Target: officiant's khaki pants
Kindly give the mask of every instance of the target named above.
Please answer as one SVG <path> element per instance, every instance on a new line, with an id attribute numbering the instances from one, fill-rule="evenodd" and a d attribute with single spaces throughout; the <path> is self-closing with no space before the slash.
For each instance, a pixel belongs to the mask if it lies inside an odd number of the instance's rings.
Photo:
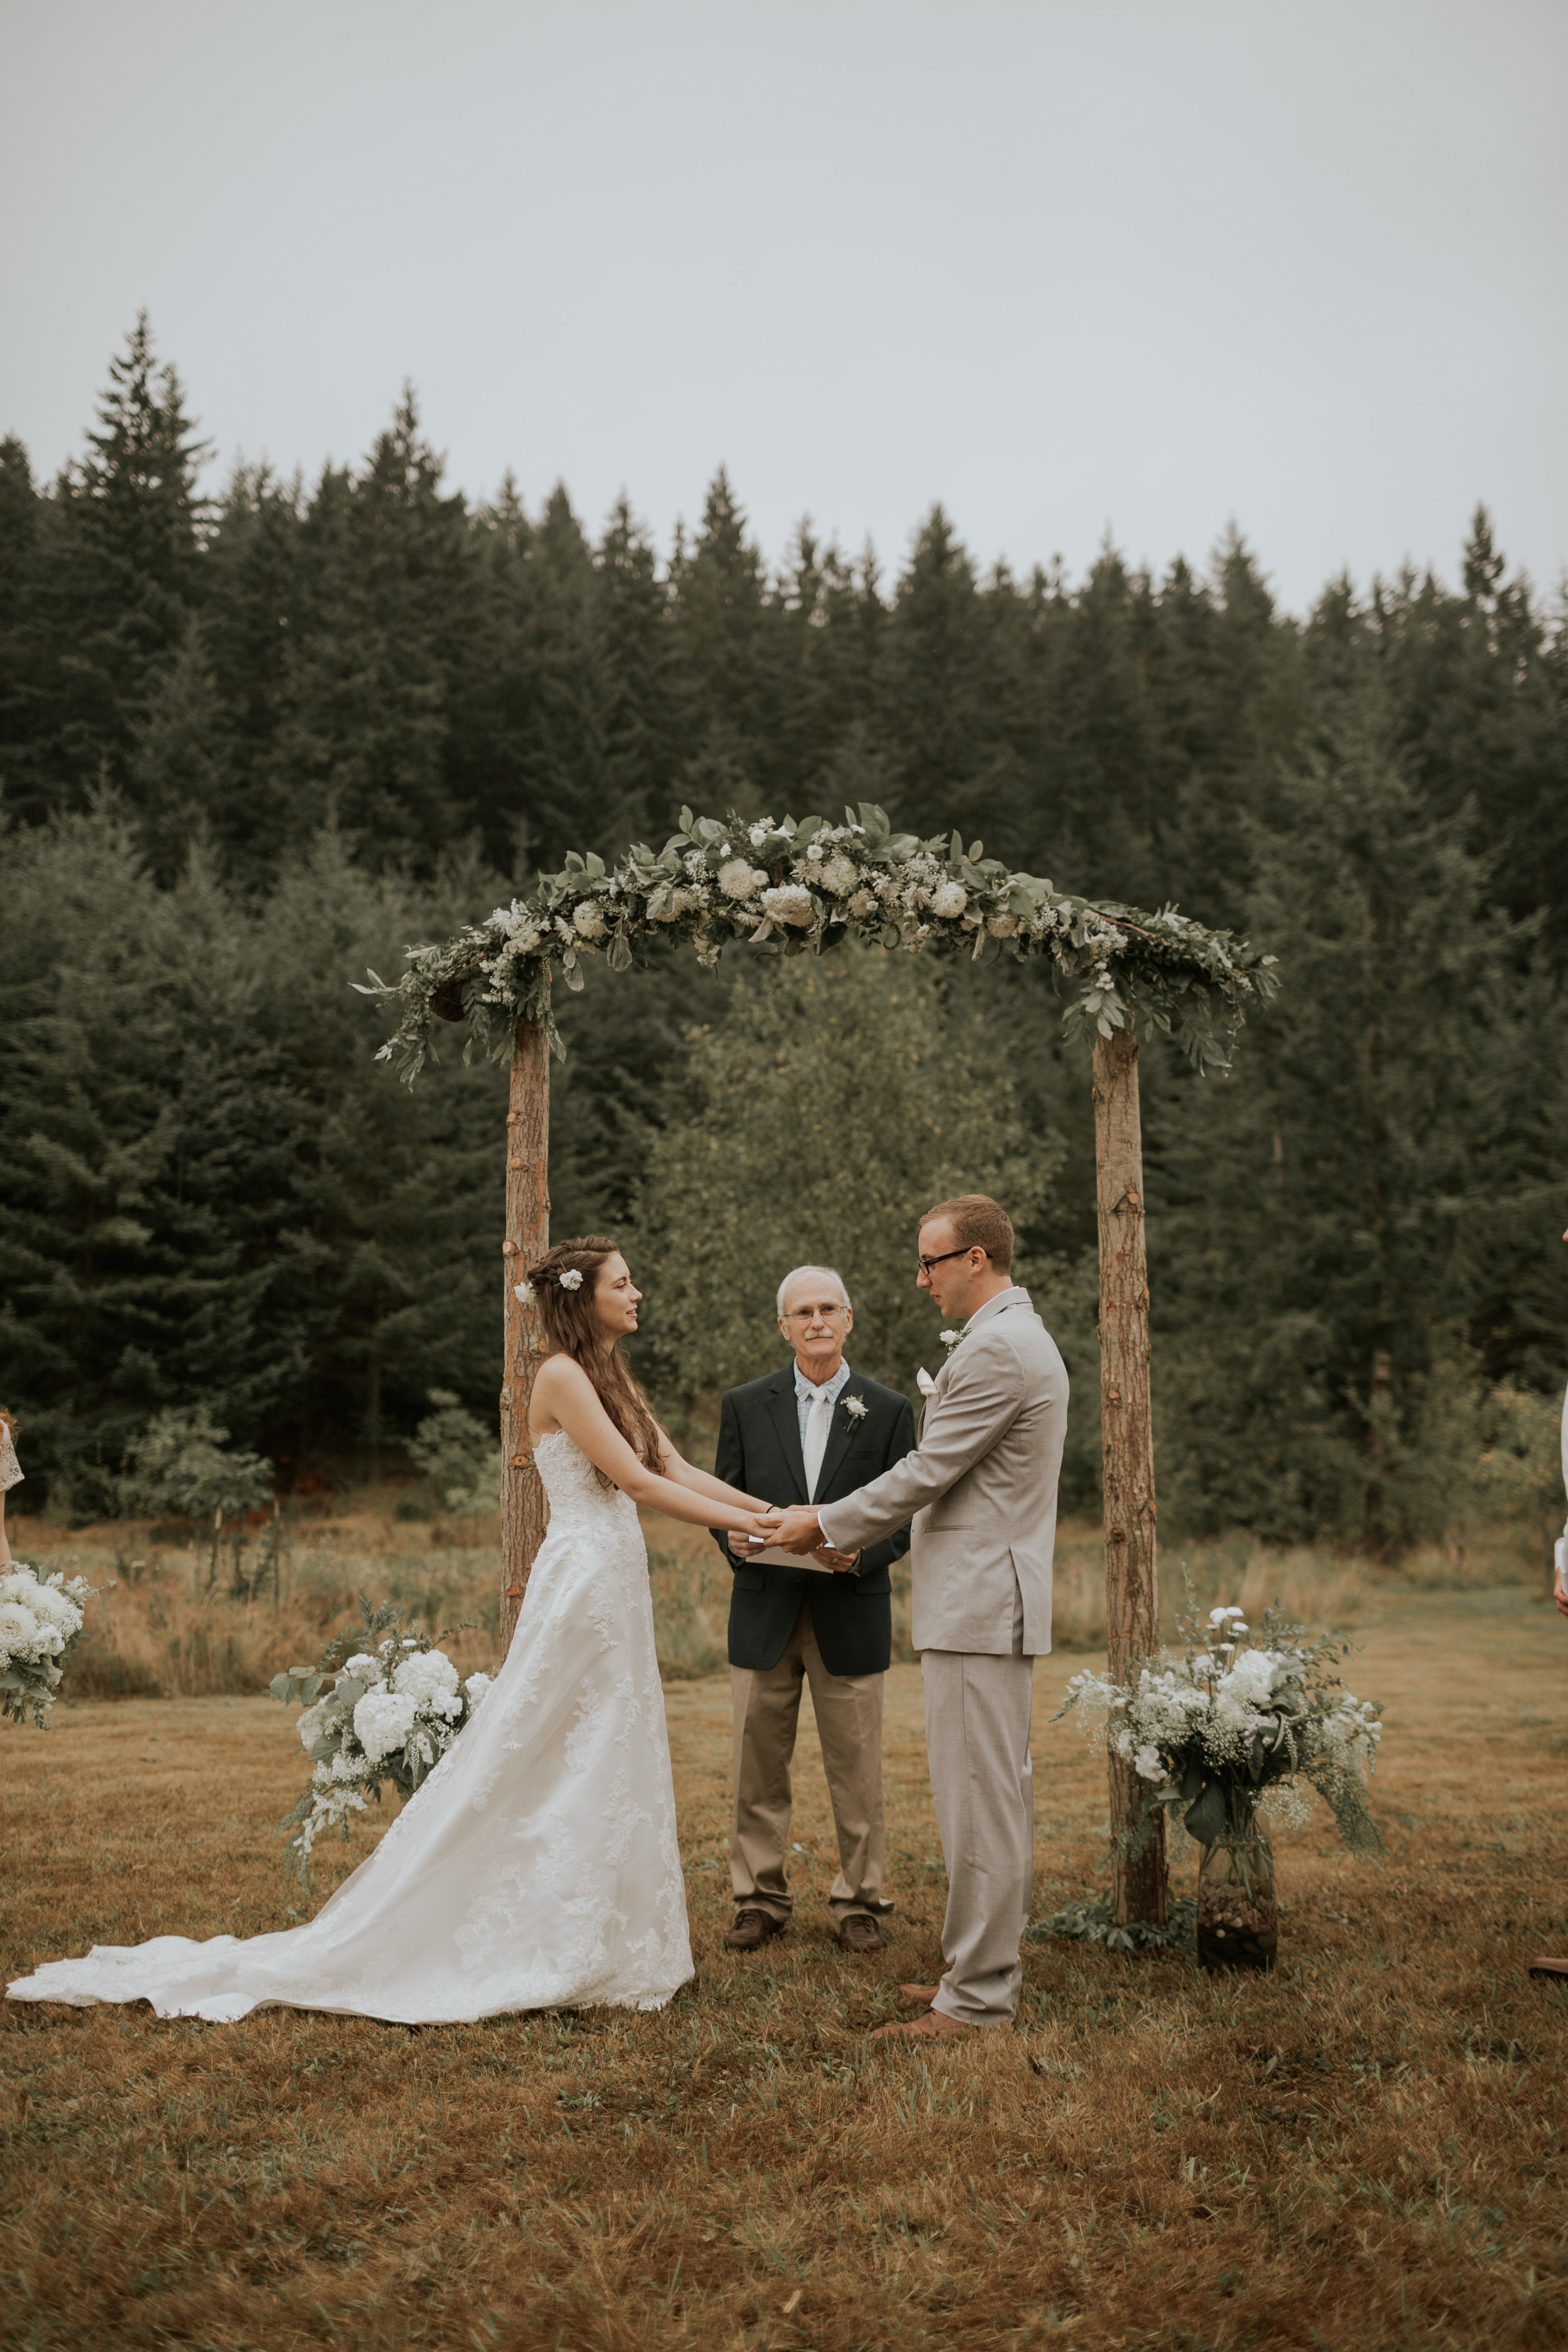
<path id="1" fill-rule="evenodd" d="M 1022 1979 L 1018 1948 L 1031 1902 L 1034 1829 L 1033 1774 L 1029 1748 L 1034 1659 L 1026 1655 L 984 1654 L 926 1650 L 921 1656 L 930 1776 L 948 1877 L 948 1898 L 942 1935 L 944 1971 L 933 2007 L 967 2026 L 1009 2024 L 1015 2013 Z"/>
<path id="2" fill-rule="evenodd" d="M 881 1895 L 885 1857 L 885 1826 L 881 1761 L 884 1675 L 833 1675 L 822 1659 L 805 1602 L 778 1663 L 767 1671 L 731 1667 L 735 1807 L 731 1854 L 732 1884 L 737 1907 L 759 1908 L 783 1922 L 794 1910 L 785 1866 L 793 1800 L 791 1770 L 803 1683 L 809 1683 L 837 1832 L 840 1867 L 827 1898 L 836 1918 L 858 1912 L 881 1914 L 892 1908 Z"/>

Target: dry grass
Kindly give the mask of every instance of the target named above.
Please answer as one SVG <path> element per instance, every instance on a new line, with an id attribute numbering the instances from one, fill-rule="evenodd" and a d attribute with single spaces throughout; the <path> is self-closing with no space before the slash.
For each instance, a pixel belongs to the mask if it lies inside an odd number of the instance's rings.
<path id="1" fill-rule="evenodd" d="M 254 1599 L 234 1599 L 226 1555 L 209 1591 L 206 1555 L 124 1523 L 68 1533 L 37 1519 L 16 1521 L 12 1531 L 16 1555 L 89 1578 L 101 1596 L 89 1609 L 88 1639 L 72 1665 L 72 1687 L 81 1697 L 194 1697 L 259 1695 L 280 1666 L 313 1659 L 330 1636 L 353 1622 L 356 1591 L 399 1601 L 432 1632 L 467 1621 L 472 1629 L 447 1645 L 465 1671 L 489 1663 L 498 1624 L 497 1521 L 481 1519 L 412 1527 L 393 1517 L 387 1491 L 367 1490 L 338 1515 L 289 1523 L 277 1577 Z M 1364 1560 L 1319 1549 L 1270 1549 L 1244 1536 L 1172 1549 L 1165 1562 L 1166 1631 L 1173 1631 L 1186 1571 L 1205 1605 L 1237 1600 L 1254 1612 L 1277 1598 L 1303 1620 L 1352 1626 L 1392 1592 L 1528 1581 L 1536 1576 L 1527 1538 L 1505 1529 L 1485 1551 L 1417 1554 L 1395 1570 L 1371 1570 Z M 647 1524 L 658 1657 L 668 1682 L 723 1671 L 730 1580 L 722 1559 L 703 1531 L 653 1518 Z M 1053 1615 L 1058 1649 L 1093 1652 L 1105 1643 L 1103 1558 L 1100 1528 L 1069 1519 L 1059 1529 Z M 908 1563 L 894 1572 L 894 1656 L 910 1664 Z"/>
<path id="2" fill-rule="evenodd" d="M 1562 2095 L 1568 2007 L 1522 1971 L 1531 1950 L 1568 1943 L 1562 1870 L 1568 1629 L 1520 1591 L 1392 1596 L 1366 1607 L 1354 1685 L 1387 1700 L 1390 1731 L 1377 1799 L 1391 1838 L 1386 1872 L 1342 1859 L 1321 1825 L 1281 1841 L 1282 1969 L 1272 1979 L 1208 1981 L 1185 1957 L 1135 1962 L 1071 1945 L 1028 1946 L 1022 2030 L 921 2052 L 866 2038 L 896 2007 L 896 1983 L 935 1966 L 943 1880 L 925 1775 L 917 1670 L 893 1669 L 887 1745 L 896 1925 L 882 1955 L 851 1961 L 828 1940 L 831 1829 L 810 1727 L 798 1769 L 798 1918 L 787 1939 L 748 1961 L 725 1956 L 729 1701 L 722 1679 L 678 1682 L 667 1691 L 700 1979 L 661 2014 L 523 2018 L 415 2032 L 328 2016 L 268 2011 L 234 2028 L 156 2021 L 149 2011 L 4 2010 L 7 2343 L 48 2346 L 614 2347 L 1110 2346 L 1549 2347 L 1568 2334 Z M 12 1974 L 41 1957 L 168 1930 L 248 1933 L 284 1923 L 284 1886 L 271 1828 L 300 1783 L 289 1720 L 268 1701 L 65 1706 L 51 1735 L 13 1732 L 4 1958 Z M 1072 1661 L 1042 1662 L 1037 1711 L 1039 1912 L 1095 1882 L 1104 1780 L 1067 1726 L 1045 1727 Z"/>

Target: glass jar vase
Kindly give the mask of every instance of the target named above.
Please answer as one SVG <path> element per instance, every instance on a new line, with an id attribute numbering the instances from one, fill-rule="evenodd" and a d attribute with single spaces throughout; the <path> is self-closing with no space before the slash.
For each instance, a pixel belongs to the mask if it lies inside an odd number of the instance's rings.
<path id="1" fill-rule="evenodd" d="M 1215 1843 L 1201 1847 L 1198 1878 L 1196 1942 L 1199 1962 L 1206 1969 L 1271 1969 L 1276 1963 L 1278 1927 L 1272 1849 L 1266 1834 L 1252 1822 Z"/>

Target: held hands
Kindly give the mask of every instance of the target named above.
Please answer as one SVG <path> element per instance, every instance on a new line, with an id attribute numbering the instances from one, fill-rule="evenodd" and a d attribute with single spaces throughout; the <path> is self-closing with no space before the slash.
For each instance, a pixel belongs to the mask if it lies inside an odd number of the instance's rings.
<path id="1" fill-rule="evenodd" d="M 749 1537 L 733 1530 L 728 1543 L 737 1559 L 748 1559 L 765 1544 L 773 1550 L 810 1555 L 819 1569 L 832 1569 L 836 1576 L 848 1576 L 861 1560 L 858 1552 L 837 1552 L 830 1543 L 825 1543 L 814 1510 L 804 1510 L 798 1506 L 793 1510 L 772 1510 L 757 1513 L 757 1531 L 763 1543 L 752 1543 Z M 784 1528 L 790 1528 L 790 1536 L 782 1533 Z"/>
<path id="2" fill-rule="evenodd" d="M 768 1545 L 802 1555 L 814 1554 L 825 1547 L 816 1512 L 813 1507 L 795 1507 L 777 1508 L 758 1517 Z"/>

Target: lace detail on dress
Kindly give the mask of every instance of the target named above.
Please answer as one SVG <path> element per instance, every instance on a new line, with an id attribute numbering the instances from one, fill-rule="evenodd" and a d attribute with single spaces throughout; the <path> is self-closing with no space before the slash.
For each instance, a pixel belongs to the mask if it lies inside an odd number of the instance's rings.
<path id="1" fill-rule="evenodd" d="M 232 2020 L 266 2002 L 356 2012 L 409 2022 L 447 2021 L 535 2008 L 601 2004 L 658 2008 L 693 1974 L 644 1543 L 631 1500 L 604 1485 L 570 1437 L 555 1432 L 534 1449 L 552 1509 L 510 1651 L 478 1716 L 389 1827 L 374 1852 L 304 1927 L 247 1940 L 164 1937 L 137 1948 L 98 1948 L 85 1960 L 51 1962 L 10 1988 L 11 1998 L 70 2002 L 149 1999 L 160 2012 Z"/>

